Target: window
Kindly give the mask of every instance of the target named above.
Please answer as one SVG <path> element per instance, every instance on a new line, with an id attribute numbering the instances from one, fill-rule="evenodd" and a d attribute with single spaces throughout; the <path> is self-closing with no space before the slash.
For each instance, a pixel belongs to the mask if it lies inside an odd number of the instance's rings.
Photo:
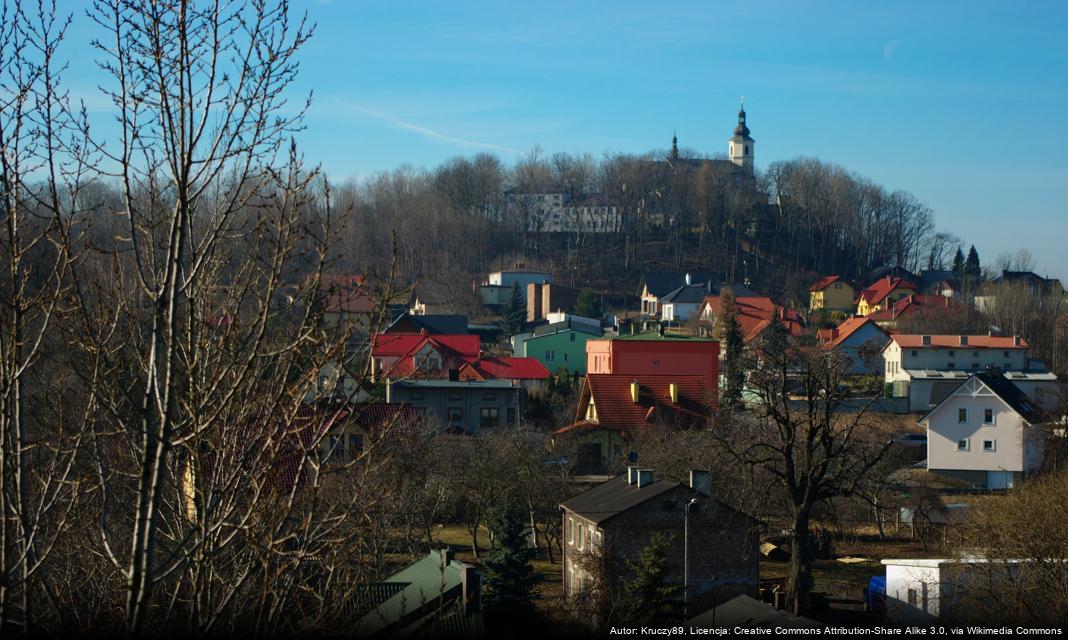
<path id="1" fill-rule="evenodd" d="M 984 410 L 984 425 L 994 425 L 994 412 L 992 408 L 988 408 Z"/>
<path id="2" fill-rule="evenodd" d="M 349 442 L 349 447 L 350 453 L 354 456 L 363 450 L 363 439 L 361 434 L 349 434 L 348 438 Z"/>
<path id="3" fill-rule="evenodd" d="M 974 370 L 976 370 L 980 368 L 980 366 L 979 362 L 972 362 L 971 367 Z"/>
<path id="4" fill-rule="evenodd" d="M 1009 351 L 1005 351 L 1003 355 L 1004 355 L 1004 358 L 1008 358 L 1010 357 L 1010 353 Z"/>
<path id="5" fill-rule="evenodd" d="M 448 423 L 457 423 L 463 421 L 463 407 L 450 407 L 447 409 Z"/>
<path id="6" fill-rule="evenodd" d="M 918 350 L 912 350 L 911 352 L 911 356 L 914 357 L 918 357 Z"/>
<path id="7" fill-rule="evenodd" d="M 744 145 L 744 152 L 747 156 L 749 153 L 749 145 Z"/>
<path id="8" fill-rule="evenodd" d="M 968 451 L 970 447 L 969 446 L 969 439 L 962 439 L 958 440 L 957 447 L 957 451 Z"/>
<path id="9" fill-rule="evenodd" d="M 574 342 L 576 339 L 575 333 L 573 331 L 569 336 L 571 342 Z M 566 355 L 565 358 L 566 360 Z"/>
<path id="10" fill-rule="evenodd" d="M 955 352 L 954 350 L 950 350 L 948 353 L 948 356 L 951 357 L 955 357 Z"/>
<path id="11" fill-rule="evenodd" d="M 565 353 L 563 355 L 563 361 L 566 362 L 568 361 L 568 355 L 569 354 Z"/>
<path id="12" fill-rule="evenodd" d="M 842 283 L 838 282 L 837 282 L 835 283 L 834 284 L 834 289 L 841 289 L 842 287 Z"/>
<path id="13" fill-rule="evenodd" d="M 499 410 L 494 407 L 484 407 L 480 409 L 480 428 L 492 428 L 498 426 L 499 418 Z"/>
<path id="14" fill-rule="evenodd" d="M 983 440 L 983 452 L 992 452 L 996 451 L 996 440 Z"/>
<path id="15" fill-rule="evenodd" d="M 979 351 L 977 350 L 973 350 L 972 354 L 974 358 L 975 357 L 979 357 Z"/>
<path id="16" fill-rule="evenodd" d="M 579 524 L 578 529 L 578 548 L 580 551 L 585 548 L 584 544 L 585 536 L 585 527 L 583 524 Z"/>
<path id="17" fill-rule="evenodd" d="M 966 424 L 968 421 L 968 410 L 965 408 L 959 408 L 958 411 L 958 424 Z"/>
<path id="18" fill-rule="evenodd" d="M 947 368 L 953 370 L 951 369 L 955 369 L 955 362 L 954 362 L 951 361 L 947 363 Z"/>
<path id="19" fill-rule="evenodd" d="M 574 522 L 573 518 L 569 517 L 568 520 L 567 527 L 568 543 L 569 545 L 574 543 Z"/>
<path id="20" fill-rule="evenodd" d="M 553 361 L 555 357 L 555 355 L 554 351 L 550 350 L 546 350 L 544 355 L 544 359 L 547 361 Z"/>

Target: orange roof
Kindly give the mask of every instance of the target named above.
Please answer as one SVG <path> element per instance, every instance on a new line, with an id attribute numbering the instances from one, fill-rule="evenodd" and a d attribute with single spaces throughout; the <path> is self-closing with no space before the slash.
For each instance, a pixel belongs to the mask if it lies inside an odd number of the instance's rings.
<path id="1" fill-rule="evenodd" d="M 907 289 L 915 292 L 915 286 L 911 283 L 901 278 L 887 276 L 877 281 L 869 287 L 863 290 L 857 300 L 858 303 L 861 299 L 866 300 L 869 305 L 878 304 L 888 296 L 896 289 Z"/>
<path id="2" fill-rule="evenodd" d="M 832 349 L 838 346 L 866 324 L 870 323 L 881 331 L 883 330 L 875 324 L 870 315 L 866 317 L 852 317 L 845 320 L 835 328 L 820 330 L 818 335 L 824 349 Z"/>
<path id="3" fill-rule="evenodd" d="M 950 298 L 940 295 L 927 295 L 915 294 L 898 300 L 888 308 L 873 313 L 867 316 L 877 321 L 887 321 L 923 312 L 929 312 L 937 310 L 948 310 L 954 307 L 963 307 L 958 303 L 954 303 Z"/>
<path id="4" fill-rule="evenodd" d="M 810 287 L 810 291 L 814 292 L 821 291 L 831 284 L 841 280 L 841 276 L 835 275 L 829 275 L 821 278 L 812 285 Z"/>
<path id="5" fill-rule="evenodd" d="M 522 380 L 526 379 L 535 380 L 544 380 L 548 378 L 549 372 L 539 361 L 531 357 L 501 357 L 491 356 L 467 363 L 459 370 L 460 380 L 484 380 L 501 379 Z"/>
<path id="6" fill-rule="evenodd" d="M 711 415 L 713 398 L 709 398 L 703 375 L 669 375 L 587 374 L 579 401 L 575 422 L 555 432 L 561 434 L 582 429 L 603 429 L 616 430 L 625 433 L 647 428 L 661 418 L 673 421 L 681 426 L 692 426 Z M 596 411 L 596 419 L 586 420 L 585 414 L 592 397 Z M 631 382 L 639 382 L 639 402 L 634 402 L 631 395 Z M 678 403 L 672 403 L 669 389 L 671 383 L 678 384 Z"/>
<path id="7" fill-rule="evenodd" d="M 1030 345 L 1027 341 L 1017 336 L 963 335 L 935 335 L 927 336 L 916 334 L 896 334 L 890 338 L 902 347 L 910 348 L 921 347 L 948 348 L 962 347 L 971 348 L 1013 349 L 1029 349 Z M 923 343 L 925 336 L 930 338 L 930 344 Z M 962 344 L 961 338 L 967 338 L 966 344 Z"/>

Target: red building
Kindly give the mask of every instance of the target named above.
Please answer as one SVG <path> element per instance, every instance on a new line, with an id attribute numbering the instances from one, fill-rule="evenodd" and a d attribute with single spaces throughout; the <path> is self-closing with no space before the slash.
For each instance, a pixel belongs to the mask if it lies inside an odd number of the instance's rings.
<path id="1" fill-rule="evenodd" d="M 701 375 L 704 379 L 706 388 L 712 398 L 718 397 L 718 373 L 720 344 L 714 340 L 652 334 L 642 334 L 611 339 L 587 340 L 587 373 L 592 374 L 652 375 Z"/>

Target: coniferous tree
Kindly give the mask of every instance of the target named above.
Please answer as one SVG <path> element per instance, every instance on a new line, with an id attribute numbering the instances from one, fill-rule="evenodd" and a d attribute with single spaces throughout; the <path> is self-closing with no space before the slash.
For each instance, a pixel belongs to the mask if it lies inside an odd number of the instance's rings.
<path id="1" fill-rule="evenodd" d="M 599 319 L 603 316 L 603 309 L 599 298 L 591 289 L 584 289 L 578 297 L 575 308 L 575 314 L 584 317 Z"/>
<path id="2" fill-rule="evenodd" d="M 513 335 L 517 333 L 521 330 L 526 319 L 526 308 L 523 302 L 518 283 L 513 284 L 512 291 L 503 311 L 503 318 L 502 329 L 506 335 Z"/>
<path id="3" fill-rule="evenodd" d="M 529 562 L 535 552 L 529 546 L 526 517 L 518 503 L 510 499 L 493 517 L 490 527 L 500 547 L 482 564 L 487 592 L 486 605 L 499 611 L 518 612 L 528 612 L 532 610 L 533 590 L 538 578 Z"/>
<path id="4" fill-rule="evenodd" d="M 965 260 L 963 269 L 965 278 L 969 280 L 973 285 L 978 283 L 981 276 L 981 267 L 979 257 L 976 248 L 972 245 Z"/>
<path id="5" fill-rule="evenodd" d="M 643 549 L 638 562 L 627 561 L 628 566 L 635 576 L 624 585 L 623 596 L 627 621 L 633 624 L 654 624 L 674 621 L 680 618 L 684 584 L 670 580 L 670 573 L 674 567 L 668 556 L 671 542 L 671 538 L 658 533 L 652 536 L 649 544 Z"/>
<path id="6" fill-rule="evenodd" d="M 964 273 L 965 256 L 962 250 L 959 246 L 953 260 L 952 266 L 952 270 L 958 279 L 963 277 Z"/>

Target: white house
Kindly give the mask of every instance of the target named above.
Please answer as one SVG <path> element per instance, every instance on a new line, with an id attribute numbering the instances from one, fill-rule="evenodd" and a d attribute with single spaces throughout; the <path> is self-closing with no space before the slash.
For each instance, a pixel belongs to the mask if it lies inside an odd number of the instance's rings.
<path id="1" fill-rule="evenodd" d="M 884 559 L 880 562 L 886 567 L 886 618 L 897 623 L 923 623 L 939 618 L 966 622 L 973 618 L 976 607 L 984 608 L 983 604 L 989 589 L 1030 581 L 1028 568 L 1041 569 L 1031 560 L 1005 559 L 989 559 L 980 557 L 933 559 Z M 1064 560 L 1049 560 L 1063 566 Z"/>
<path id="2" fill-rule="evenodd" d="M 932 392 L 937 381 L 963 379 L 970 373 L 994 368 L 1004 371 L 1027 371 L 1031 364 L 1026 356 L 1030 347 L 1027 341 L 1018 336 L 960 335 L 930 335 L 898 334 L 892 336 L 883 351 L 885 383 L 892 386 L 892 396 L 897 397 L 909 397 L 909 411 L 927 411 L 932 404 Z"/>
<path id="3" fill-rule="evenodd" d="M 532 283 L 539 284 L 553 282 L 552 274 L 546 271 L 527 269 L 520 263 L 515 269 L 489 273 L 487 279 L 480 287 L 480 291 L 484 304 L 491 305 L 502 305 L 507 304 L 512 294 L 513 286 L 518 286 L 521 298 L 524 304 L 526 303 L 527 285 Z"/>
<path id="4" fill-rule="evenodd" d="M 917 422 L 927 430 L 927 470 L 992 489 L 1011 488 L 1025 476 L 1037 471 L 1042 466 L 1047 431 L 1041 427 L 1052 420 L 1035 402 L 1000 372 L 985 372 L 971 375 Z"/>
<path id="5" fill-rule="evenodd" d="M 685 322 L 699 313 L 705 299 L 713 290 L 711 282 L 693 283 L 688 273 L 686 279 L 686 284 L 672 291 L 660 299 L 661 320 L 671 322 Z"/>

